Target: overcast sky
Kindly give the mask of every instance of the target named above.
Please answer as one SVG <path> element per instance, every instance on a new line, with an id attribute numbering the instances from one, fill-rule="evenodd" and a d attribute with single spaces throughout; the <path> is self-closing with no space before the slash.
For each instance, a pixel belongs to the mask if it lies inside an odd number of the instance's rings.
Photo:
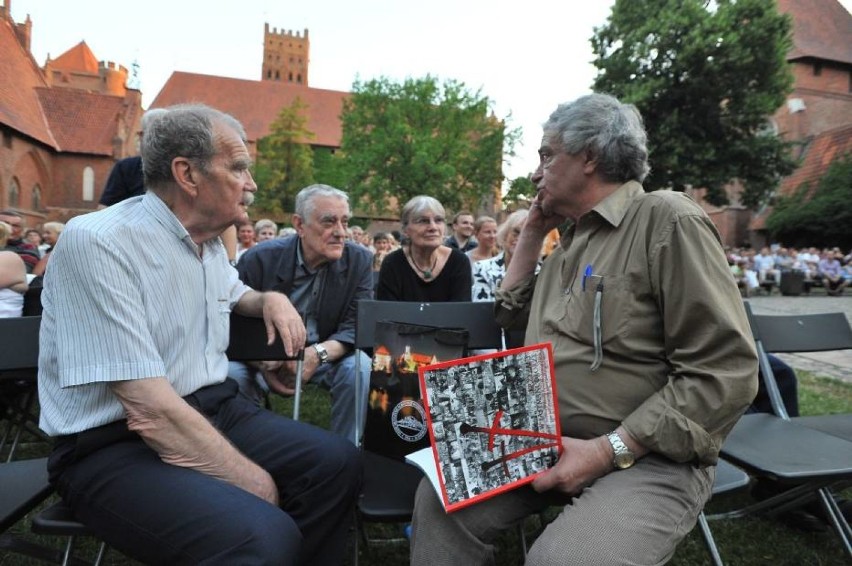
<path id="1" fill-rule="evenodd" d="M 279 29 L 309 30 L 311 45 L 309 86 L 348 92 L 357 76 L 364 80 L 385 76 L 397 81 L 431 74 L 442 79 L 455 79 L 490 98 L 499 117 L 511 116 L 509 125 L 523 128 L 523 141 L 505 172 L 509 178 L 525 175 L 535 168 L 542 123 L 557 104 L 588 93 L 595 74 L 589 40 L 596 26 L 604 25 L 613 0 L 540 0 L 530 3 L 513 0 L 431 0 L 423 4 L 402 0 L 242 0 L 234 2 L 213 2 L 197 0 L 149 0 L 131 3 L 120 0 L 1 0 L 11 4 L 14 21 L 23 22 L 28 13 L 33 20 L 32 51 L 40 66 L 48 55 L 55 58 L 84 39 L 98 59 L 118 62 L 129 69 L 137 61 L 139 85 L 146 109 L 174 70 L 256 80 L 260 80 L 264 23 Z M 841 0 L 848 10 L 852 0 Z"/>

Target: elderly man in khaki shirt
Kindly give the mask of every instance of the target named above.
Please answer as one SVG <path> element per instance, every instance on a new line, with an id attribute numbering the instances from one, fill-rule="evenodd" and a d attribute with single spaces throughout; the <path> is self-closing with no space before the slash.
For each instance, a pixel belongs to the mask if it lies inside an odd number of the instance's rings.
<path id="1" fill-rule="evenodd" d="M 645 193 L 640 183 L 648 173 L 646 136 L 638 110 L 607 95 L 593 94 L 559 106 L 545 124 L 539 166 L 532 178 L 538 191 L 498 297 L 497 318 L 508 327 L 526 327 L 526 343 L 553 342 L 565 453 L 556 465 L 531 484 L 452 514 L 444 514 L 432 488 L 424 482 L 418 491 L 413 526 L 412 564 L 491 564 L 494 560 L 492 544 L 500 531 L 553 503 L 569 503 L 530 548 L 527 565 L 663 564 L 692 527 L 711 492 L 719 450 L 725 437 L 757 392 L 757 360 L 741 299 L 729 270 L 716 230 L 701 209 L 684 194 L 668 191 Z M 544 235 L 567 220 L 570 225 L 538 276 L 533 275 Z"/>

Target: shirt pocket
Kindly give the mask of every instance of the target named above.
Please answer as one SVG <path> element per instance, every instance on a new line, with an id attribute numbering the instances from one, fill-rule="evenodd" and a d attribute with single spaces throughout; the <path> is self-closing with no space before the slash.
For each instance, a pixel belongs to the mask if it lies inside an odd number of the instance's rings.
<path id="1" fill-rule="evenodd" d="M 563 316 L 558 322 L 559 331 L 585 344 L 594 345 L 596 299 L 599 283 L 603 283 L 600 295 L 600 318 L 601 344 L 607 344 L 624 338 L 629 334 L 634 304 L 634 300 L 629 278 L 625 276 L 604 275 L 594 276 L 587 280 L 585 291 L 578 282 L 570 295 L 566 295 L 566 305 Z"/>

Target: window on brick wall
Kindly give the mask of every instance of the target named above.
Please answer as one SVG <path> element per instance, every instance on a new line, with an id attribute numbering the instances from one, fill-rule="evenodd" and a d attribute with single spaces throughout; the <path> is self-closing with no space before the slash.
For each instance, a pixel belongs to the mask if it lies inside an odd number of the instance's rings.
<path id="1" fill-rule="evenodd" d="M 32 188 L 31 203 L 31 208 L 37 211 L 42 209 L 42 199 L 40 186 L 37 184 Z"/>
<path id="2" fill-rule="evenodd" d="M 820 76 L 822 71 L 822 63 L 817 61 L 814 65 L 813 70 L 813 75 L 816 76 Z"/>
<path id="3" fill-rule="evenodd" d="M 93 170 L 89 165 L 83 169 L 82 198 L 82 200 L 91 202 L 90 201 L 94 200 L 94 174 Z"/>
<path id="4" fill-rule="evenodd" d="M 20 206 L 20 189 L 16 179 L 12 179 L 9 186 L 8 197 L 8 206 L 11 208 L 16 208 Z"/>

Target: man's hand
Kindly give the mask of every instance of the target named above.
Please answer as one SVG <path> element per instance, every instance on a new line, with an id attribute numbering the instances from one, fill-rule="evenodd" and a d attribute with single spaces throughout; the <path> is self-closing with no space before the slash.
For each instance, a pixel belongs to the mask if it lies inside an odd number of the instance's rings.
<path id="1" fill-rule="evenodd" d="M 562 437 L 563 453 L 555 466 L 535 478 L 532 483 L 532 487 L 538 492 L 543 492 L 555 489 L 568 495 L 575 495 L 591 484 L 597 479 L 605 475 L 613 470 L 612 457 L 612 449 L 605 437 L 599 437 L 589 440 L 583 440 L 566 437 Z"/>
<path id="2" fill-rule="evenodd" d="M 266 362 L 260 366 L 261 373 L 269 388 L 276 393 L 286 396 L 291 396 L 295 394 L 295 381 L 296 377 L 297 361 L 292 360 L 281 362 Z M 316 351 L 310 347 L 305 349 L 304 355 L 302 379 L 303 384 L 308 383 L 319 365 L 319 361 Z"/>
<path id="3" fill-rule="evenodd" d="M 261 295 L 263 299 L 262 312 L 267 331 L 268 345 L 274 342 L 276 329 L 281 338 L 287 355 L 292 356 L 305 346 L 306 338 L 306 330 L 303 322 L 299 314 L 285 295 L 277 292 L 265 292 Z"/>
<path id="4" fill-rule="evenodd" d="M 542 237 L 565 222 L 566 218 L 543 208 L 538 194 L 537 194 L 530 207 L 525 226 L 531 232 Z"/>
<path id="5" fill-rule="evenodd" d="M 156 452 L 164 463 L 192 469 L 235 485 L 273 504 L 278 505 L 278 491 L 271 476 L 257 464 L 241 453 L 199 412 L 178 395 L 166 378 L 159 377 L 115 382 L 110 383 L 110 389 L 125 409 L 128 429 L 138 434 L 147 445 Z"/>
<path id="6" fill-rule="evenodd" d="M 258 465 L 247 466 L 244 474 L 237 485 L 246 491 L 253 494 L 275 506 L 279 506 L 279 493 L 273 479 L 269 473 Z"/>

